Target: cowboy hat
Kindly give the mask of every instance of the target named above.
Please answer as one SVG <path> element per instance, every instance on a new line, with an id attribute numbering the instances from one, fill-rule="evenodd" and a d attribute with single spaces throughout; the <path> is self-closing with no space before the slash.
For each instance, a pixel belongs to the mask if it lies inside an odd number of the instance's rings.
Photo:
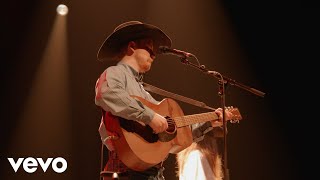
<path id="1" fill-rule="evenodd" d="M 162 30 L 155 26 L 150 24 L 143 23 L 139 21 L 130 21 L 123 23 L 116 27 L 112 33 L 107 37 L 101 46 L 98 52 L 97 56 L 98 60 L 102 61 L 106 59 L 107 58 L 111 58 L 115 56 L 120 50 L 120 49 L 124 44 L 129 42 L 129 41 L 146 38 L 150 38 L 153 40 L 155 51 L 155 53 L 159 53 L 158 47 L 162 46 L 171 47 L 171 40 Z"/>

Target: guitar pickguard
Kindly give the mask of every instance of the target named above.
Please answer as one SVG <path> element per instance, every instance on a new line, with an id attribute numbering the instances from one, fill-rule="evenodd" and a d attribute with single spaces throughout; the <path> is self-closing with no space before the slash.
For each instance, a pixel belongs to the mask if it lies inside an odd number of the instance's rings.
<path id="1" fill-rule="evenodd" d="M 165 131 L 158 134 L 153 133 L 153 132 L 152 128 L 148 125 L 144 126 L 137 122 L 132 120 L 128 120 L 119 117 L 119 122 L 121 127 L 127 131 L 132 133 L 136 133 L 137 134 L 145 140 L 150 143 L 154 143 L 158 141 L 158 140 L 162 142 L 168 142 L 176 137 L 177 133 L 176 129 L 174 126 L 174 124 L 170 126 L 170 124 L 168 130 L 170 131 Z M 170 117 L 166 117 L 167 119 Z"/>
<path id="2" fill-rule="evenodd" d="M 151 127 L 147 125 L 145 126 L 144 126 L 137 122 L 132 120 L 128 120 L 119 117 L 119 123 L 122 128 L 129 132 L 138 134 L 141 137 L 148 142 L 151 143 L 157 142 L 159 139 L 158 135 L 153 133 L 153 131 Z"/>

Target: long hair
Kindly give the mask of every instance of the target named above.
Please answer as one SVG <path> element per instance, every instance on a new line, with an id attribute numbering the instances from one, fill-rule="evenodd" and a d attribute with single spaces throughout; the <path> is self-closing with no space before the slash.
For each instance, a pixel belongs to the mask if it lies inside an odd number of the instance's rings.
<path id="1" fill-rule="evenodd" d="M 214 133 L 212 130 L 204 135 L 204 139 L 198 142 L 194 142 L 187 148 L 177 154 L 177 158 L 178 168 L 177 175 L 179 176 L 180 172 L 184 171 L 183 170 L 184 165 L 190 153 L 195 150 L 199 150 L 204 158 L 207 159 L 217 180 L 222 180 L 223 176 L 221 155 L 219 153 L 217 138 L 214 137 Z"/>

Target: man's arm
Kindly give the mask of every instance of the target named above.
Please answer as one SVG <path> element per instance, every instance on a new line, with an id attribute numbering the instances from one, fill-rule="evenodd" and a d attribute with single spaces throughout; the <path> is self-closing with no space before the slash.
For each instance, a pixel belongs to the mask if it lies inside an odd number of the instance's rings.
<path id="1" fill-rule="evenodd" d="M 155 114 L 153 110 L 146 106 L 145 106 L 139 101 L 135 99 L 128 94 L 125 89 L 125 75 L 115 68 L 108 68 L 105 74 L 105 78 L 100 77 L 99 81 L 101 81 L 96 89 L 96 96 L 95 103 L 106 111 L 110 111 L 113 115 L 121 117 L 129 120 L 133 120 L 142 122 L 146 124 L 149 124 Z"/>

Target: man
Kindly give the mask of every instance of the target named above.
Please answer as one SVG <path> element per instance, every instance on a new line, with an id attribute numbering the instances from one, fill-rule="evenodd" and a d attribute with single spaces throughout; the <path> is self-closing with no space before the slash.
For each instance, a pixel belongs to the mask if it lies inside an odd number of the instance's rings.
<path id="1" fill-rule="evenodd" d="M 103 124 L 106 126 L 112 126 L 112 118 L 120 117 L 129 121 L 136 121 L 150 126 L 155 133 L 161 133 L 169 127 L 166 119 L 142 103 L 132 96 L 139 96 L 155 104 L 159 103 L 150 94 L 143 89 L 141 82 L 143 73 L 149 71 L 158 51 L 159 46 L 171 47 L 171 40 L 164 32 L 157 27 L 149 24 L 142 23 L 138 21 L 130 21 L 122 24 L 115 28 L 114 32 L 109 35 L 100 48 L 98 54 L 98 59 L 102 61 L 108 58 L 120 61 L 115 66 L 111 66 L 104 71 L 98 80 L 96 86 L 96 95 L 95 104 L 103 109 Z M 144 171 L 135 171 L 128 168 L 120 162 L 113 159 L 111 163 L 110 156 L 105 171 L 127 172 L 129 179 L 163 179 L 162 172 L 163 168 L 160 164 Z M 109 139 L 104 142 L 112 153 L 114 149 L 112 140 Z M 114 162 L 119 162 L 119 169 L 114 169 Z M 107 136 L 112 135 L 112 132 L 106 132 Z M 110 154 L 112 157 L 117 158 L 115 154 Z M 100 129 L 104 129 L 103 125 Z"/>
<path id="2" fill-rule="evenodd" d="M 162 163 L 157 164 L 147 169 L 142 169 L 140 163 L 131 163 L 138 158 L 132 156 L 131 150 L 124 150 L 118 146 L 127 145 L 123 140 L 121 133 L 119 126 L 128 128 L 131 132 L 133 122 L 137 122 L 138 125 L 142 124 L 150 127 L 155 135 L 164 131 L 168 128 L 168 121 L 162 116 L 136 98 L 137 96 L 154 104 L 160 103 L 154 99 L 143 87 L 141 82 L 143 74 L 149 70 L 159 51 L 159 46 L 171 47 L 171 40 L 162 30 L 155 26 L 137 21 L 130 21 L 119 25 L 106 39 L 100 48 L 97 56 L 99 60 L 103 61 L 107 59 L 112 59 L 118 61 L 117 65 L 108 67 L 101 75 L 96 84 L 96 94 L 95 101 L 96 105 L 102 109 L 102 119 L 99 131 L 102 140 L 109 150 L 109 159 L 104 169 L 106 172 L 116 172 L 131 179 L 146 180 L 154 179 L 159 180 L 164 179 L 162 172 L 163 170 Z M 126 157 L 118 157 L 115 151 L 119 154 L 126 154 Z M 116 142 L 118 148 L 115 149 Z M 128 167 L 129 163 L 132 167 Z"/>

